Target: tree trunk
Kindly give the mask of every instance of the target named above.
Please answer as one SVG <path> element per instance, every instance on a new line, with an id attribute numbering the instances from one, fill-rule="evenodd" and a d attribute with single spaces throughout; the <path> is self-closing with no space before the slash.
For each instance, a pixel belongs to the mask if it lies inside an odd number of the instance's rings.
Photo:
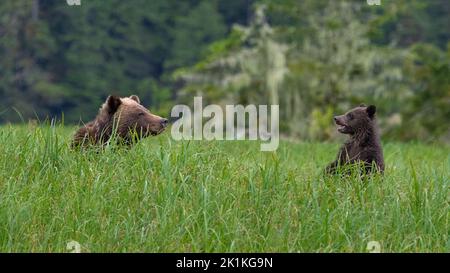
<path id="1" fill-rule="evenodd" d="M 32 11 L 32 20 L 34 21 L 38 21 L 39 17 L 39 0 L 33 0 Z"/>

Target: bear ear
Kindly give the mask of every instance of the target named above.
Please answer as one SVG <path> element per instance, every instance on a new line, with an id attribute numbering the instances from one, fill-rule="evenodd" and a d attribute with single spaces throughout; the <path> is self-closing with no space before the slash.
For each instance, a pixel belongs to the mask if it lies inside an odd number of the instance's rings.
<path id="1" fill-rule="evenodd" d="M 375 105 L 372 105 L 368 106 L 366 110 L 370 118 L 373 118 L 376 112 L 376 107 Z"/>
<path id="2" fill-rule="evenodd" d="M 363 103 L 362 103 L 358 106 L 361 107 L 365 107 L 367 106 Z"/>
<path id="3" fill-rule="evenodd" d="M 111 95 L 111 96 L 108 97 L 106 103 L 108 112 L 111 114 L 115 113 L 121 104 L 122 103 L 120 97 Z"/>
<path id="4" fill-rule="evenodd" d="M 134 100 L 135 101 L 140 104 L 141 103 L 139 97 L 137 95 L 133 95 L 129 97 L 131 98 L 130 99 Z"/>

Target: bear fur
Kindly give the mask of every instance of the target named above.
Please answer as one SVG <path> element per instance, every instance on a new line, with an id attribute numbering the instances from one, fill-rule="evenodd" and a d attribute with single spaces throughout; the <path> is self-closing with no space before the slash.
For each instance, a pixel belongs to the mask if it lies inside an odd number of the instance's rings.
<path id="1" fill-rule="evenodd" d="M 353 109 L 342 115 L 334 117 L 334 121 L 338 127 L 338 131 L 343 134 L 348 134 L 350 137 L 339 150 L 336 160 L 329 164 L 326 169 L 326 173 L 333 174 L 337 173 L 340 166 L 344 166 L 356 163 L 363 163 L 365 173 L 370 173 L 374 171 L 383 173 L 385 167 L 384 164 L 383 153 L 375 117 L 376 110 L 376 106 L 372 105 L 366 107 L 363 103 L 360 106 Z"/>
<path id="2" fill-rule="evenodd" d="M 138 96 L 134 95 L 124 98 L 116 96 L 109 96 L 106 101 L 101 107 L 97 116 L 94 120 L 86 124 L 75 133 L 71 147 L 78 147 L 82 146 L 106 144 L 115 133 L 117 140 L 128 145 L 132 144 L 134 140 L 144 138 L 153 135 L 157 135 L 164 131 L 168 124 L 168 120 L 153 114 L 141 104 Z"/>

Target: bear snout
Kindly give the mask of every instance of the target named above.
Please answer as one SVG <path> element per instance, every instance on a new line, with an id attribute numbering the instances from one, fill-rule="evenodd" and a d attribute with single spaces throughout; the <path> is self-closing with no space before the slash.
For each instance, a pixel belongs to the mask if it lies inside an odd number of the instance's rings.
<path id="1" fill-rule="evenodd" d="M 168 119 L 162 118 L 161 122 L 160 122 L 162 127 L 164 128 L 168 126 L 169 122 Z"/>
<path id="2" fill-rule="evenodd" d="M 342 116 L 336 116 L 335 115 L 334 120 L 337 125 L 343 126 L 347 126 L 343 120 L 342 121 Z"/>
<path id="3" fill-rule="evenodd" d="M 153 135 L 157 135 L 161 133 L 166 129 L 169 124 L 169 123 L 168 119 L 157 116 L 153 116 L 153 119 L 147 127 L 148 131 L 149 134 Z"/>

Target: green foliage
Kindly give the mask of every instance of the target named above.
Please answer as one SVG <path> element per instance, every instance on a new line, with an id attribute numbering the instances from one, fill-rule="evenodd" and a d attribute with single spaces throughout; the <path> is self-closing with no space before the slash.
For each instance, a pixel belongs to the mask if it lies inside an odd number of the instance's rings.
<path id="1" fill-rule="evenodd" d="M 334 130 L 329 127 L 329 121 L 333 119 L 333 108 L 328 107 L 324 113 L 318 108 L 313 109 L 311 113 L 309 129 L 309 137 L 314 138 L 318 140 L 323 140 L 330 139 L 333 135 Z"/>
<path id="2" fill-rule="evenodd" d="M 450 37 L 448 17 L 450 10 L 450 3 L 445 0 L 422 1 L 420 0 L 398 0 L 394 1 L 386 1 L 378 7 L 378 15 L 371 23 L 371 38 L 375 43 L 384 44 L 396 43 L 400 46 L 406 47 L 418 42 L 431 43 L 443 49 L 445 49 Z"/>
<path id="3" fill-rule="evenodd" d="M 185 70 L 178 75 L 188 84 L 184 90 L 188 95 L 193 86 L 204 95 L 202 91 L 213 85 L 223 94 L 222 100 L 232 101 L 238 103 L 279 104 L 279 96 L 281 84 L 287 71 L 286 56 L 287 46 L 274 40 L 274 31 L 267 22 L 264 11 L 265 6 L 257 6 L 254 17 L 248 27 L 242 26 L 236 26 L 229 38 L 213 44 L 205 61 L 201 62 L 190 70 Z M 207 98 L 212 93 L 207 93 Z"/>
<path id="4" fill-rule="evenodd" d="M 201 1 L 198 6 L 193 9 L 189 10 L 188 15 L 180 18 L 176 21 L 175 26 L 176 31 L 174 31 L 172 50 L 171 55 L 165 65 L 170 69 L 176 68 L 195 63 L 209 44 L 224 36 L 226 29 L 221 16 L 217 9 L 215 1 Z M 179 29 L 183 29 L 183 31 L 179 31 Z"/>
<path id="5" fill-rule="evenodd" d="M 214 92 L 202 92 L 209 89 L 221 93 L 223 98 L 240 103 L 279 104 L 282 133 L 300 138 L 325 139 L 336 137 L 330 117 L 326 123 L 326 118 L 338 113 L 342 113 L 362 103 L 378 105 L 380 122 L 385 136 L 393 138 L 449 141 L 449 130 L 447 125 L 450 121 L 449 109 L 448 66 L 447 55 L 435 46 L 417 43 L 412 46 L 405 48 L 412 33 L 400 32 L 396 35 L 383 28 L 385 21 L 393 20 L 395 14 L 429 12 L 433 6 L 413 1 L 412 6 L 402 2 L 373 9 L 356 1 L 286 1 L 277 2 L 267 1 L 269 16 L 276 25 L 270 25 L 260 13 L 263 9 L 255 9 L 255 15 L 248 27 L 241 27 L 230 37 L 214 44 L 218 50 L 211 52 L 192 69 L 183 69 L 185 85 L 182 91 L 189 95 L 189 90 L 208 96 Z M 389 40 L 390 44 L 377 40 L 377 34 Z M 418 51 L 422 47 L 432 49 Z M 415 126 L 404 126 L 413 122 Z M 437 44 L 441 43 L 430 39 Z"/>
<path id="6" fill-rule="evenodd" d="M 447 52 L 443 52 L 436 47 L 428 44 L 416 44 L 411 49 L 409 57 L 405 62 L 405 67 L 413 94 L 410 99 L 406 101 L 401 110 L 405 120 L 404 124 L 409 126 L 397 128 L 404 139 L 424 139 L 432 141 L 448 141 L 450 138 L 450 128 L 448 127 L 450 116 L 450 42 Z"/>
<path id="7" fill-rule="evenodd" d="M 173 97 L 172 82 L 166 80 L 175 68 L 193 65 L 211 42 L 224 37 L 232 23 L 228 20 L 237 16 L 230 11 L 234 6 L 240 7 L 239 0 L 227 1 L 231 4 L 220 4 L 216 1 L 195 1 L 137 0 L 131 1 L 111 0 L 105 1 L 101 0 L 84 1 L 81 6 L 68 6 L 65 1 L 49 0 L 20 0 L 18 1 L 2 1 L 0 5 L 2 28 L 0 47 L 3 56 L 0 67 L 0 95 L 6 99 L 0 102 L 1 112 L 0 121 L 17 121 L 18 118 L 12 107 L 21 112 L 25 119 L 50 116 L 59 116 L 63 111 L 67 122 L 76 122 L 82 117 L 84 121 L 93 118 L 100 104 L 109 94 L 128 95 L 132 93 L 141 95 L 144 103 L 154 111 L 168 111 L 167 106 Z M 38 3 L 38 18 L 31 18 L 33 3 Z"/>
<path id="8" fill-rule="evenodd" d="M 74 240 L 80 243 L 82 252 L 365 252 L 369 241 L 380 241 L 382 252 L 448 252 L 449 210 L 448 195 L 449 147 L 440 145 L 403 144 L 385 143 L 386 171 L 384 177 L 374 176 L 362 181 L 360 177 L 335 178 L 322 176 L 323 167 L 333 158 L 338 148 L 337 144 L 281 142 L 277 153 L 262 153 L 258 142 L 243 141 L 175 142 L 165 134 L 141 142 L 132 149 L 108 147 L 101 153 L 94 151 L 76 152 L 69 149 L 70 136 L 74 128 L 39 126 L 8 126 L 0 128 L 0 142 L 9 144 L 0 146 L 0 252 L 67 252 L 67 243 Z"/>
<path id="9" fill-rule="evenodd" d="M 70 6 L 59 0 L 18 0 L 0 2 L 0 109 L 0 123 L 60 116 L 64 113 L 65 121 L 71 123 L 90 120 L 94 117 L 99 106 L 109 94 L 126 95 L 137 94 L 152 111 L 166 116 L 175 103 L 191 103 L 193 94 L 203 94 L 205 103 L 279 104 L 282 133 L 293 137 L 326 139 L 334 137 L 332 121 L 327 124 L 318 117 L 329 111 L 340 113 L 362 102 L 378 104 L 380 122 L 385 136 L 405 140 L 416 139 L 449 141 L 449 84 L 448 23 L 450 3 L 445 0 L 425 1 L 415 0 L 384 1 L 381 6 L 370 6 L 360 0 L 331 1 L 327 0 L 247 0 L 190 0 L 186 1 L 148 0 L 96 0 L 84 1 L 81 6 Z"/>

